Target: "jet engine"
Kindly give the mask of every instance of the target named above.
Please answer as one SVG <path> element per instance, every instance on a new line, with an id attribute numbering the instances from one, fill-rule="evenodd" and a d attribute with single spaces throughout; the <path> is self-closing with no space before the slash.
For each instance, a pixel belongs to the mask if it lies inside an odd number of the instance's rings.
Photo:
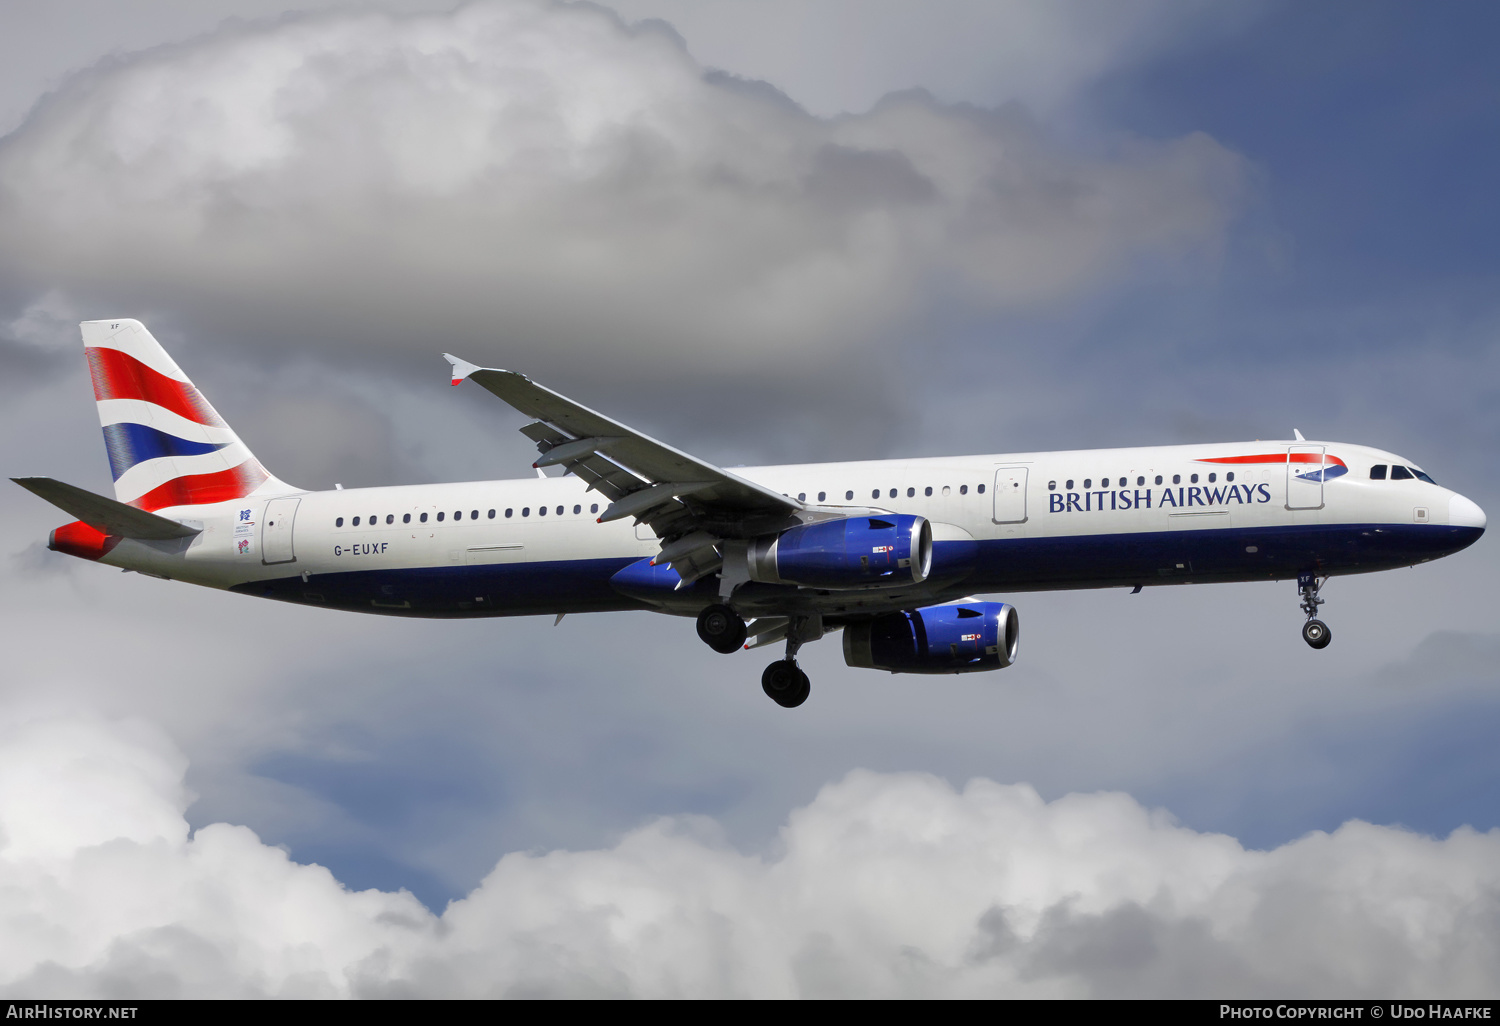
<path id="1" fill-rule="evenodd" d="M 935 606 L 880 615 L 865 621 L 848 624 L 844 630 L 844 652 L 847 666 L 882 669 L 895 673 L 959 673 L 1005 668 L 1016 660 L 1020 622 L 1015 608 L 1008 603 L 982 602 Z"/>
<path id="2" fill-rule="evenodd" d="M 925 518 L 908 514 L 851 517 L 794 527 L 776 537 L 754 541 L 747 551 L 751 579 L 762 583 L 791 584 L 832 590 L 912 585 L 923 582 L 931 571 L 933 547 L 931 526 Z"/>

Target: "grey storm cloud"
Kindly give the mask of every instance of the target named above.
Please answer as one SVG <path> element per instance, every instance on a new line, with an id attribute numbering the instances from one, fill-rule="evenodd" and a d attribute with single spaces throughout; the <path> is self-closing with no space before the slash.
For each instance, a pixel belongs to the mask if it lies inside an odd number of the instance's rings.
<path id="1" fill-rule="evenodd" d="M 1075 794 L 1045 803 L 1031 787 L 975 779 L 960 790 L 928 775 L 853 772 L 789 815 L 773 855 L 746 855 L 726 844 L 713 820 L 666 818 L 631 832 L 610 849 L 505 855 L 476 889 L 434 916 L 406 892 L 350 891 L 321 866 L 300 864 L 247 829 L 218 822 L 191 832 L 183 818 L 185 761 L 163 734 L 141 722 L 69 716 L 9 722 L 0 749 L 0 916 L 0 993 L 62 997 L 269 996 L 1001 996 L 1208 995 L 1493 997 L 1500 944 L 1500 831 L 1457 830 L 1444 840 L 1353 821 L 1264 852 L 1246 850 L 1231 837 L 1195 832 L 1121 794 Z"/>
<path id="2" fill-rule="evenodd" d="M 1171 262 L 1215 250 L 1240 206 L 1250 178 L 1245 161 L 1206 135 L 1123 142 L 1104 153 L 1069 150 L 1015 106 L 991 110 L 941 103 L 920 91 L 889 96 L 865 114 L 815 118 L 769 85 L 705 70 L 663 23 L 627 24 L 603 8 L 507 2 L 430 15 L 334 14 L 227 27 L 205 38 L 105 61 L 65 82 L 0 144 L 0 268 L 39 302 L 120 303 L 194 310 L 218 324 L 255 322 L 270 338 L 327 337 L 377 353 L 501 339 L 544 347 L 556 358 L 632 368 L 644 353 L 675 360 L 684 372 L 738 370 L 772 359 L 829 360 L 902 327 L 941 302 L 986 311 L 1048 304 L 1124 272 L 1135 257 Z"/>

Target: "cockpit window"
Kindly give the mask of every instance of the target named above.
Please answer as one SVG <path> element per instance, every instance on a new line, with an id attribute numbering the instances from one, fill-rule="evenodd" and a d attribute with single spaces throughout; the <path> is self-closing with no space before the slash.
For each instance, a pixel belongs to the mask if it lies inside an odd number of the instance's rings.
<path id="1" fill-rule="evenodd" d="M 1408 480 L 1413 479 L 1413 475 L 1406 467 L 1399 465 L 1393 465 L 1391 472 L 1391 480 Z"/>
<path id="2" fill-rule="evenodd" d="M 1385 480 L 1387 476 L 1388 465 L 1376 465 L 1371 468 L 1370 475 L 1370 480 Z"/>
<path id="3" fill-rule="evenodd" d="M 1414 467 L 1409 468 L 1416 478 L 1427 483 L 1437 484 L 1428 474 Z"/>

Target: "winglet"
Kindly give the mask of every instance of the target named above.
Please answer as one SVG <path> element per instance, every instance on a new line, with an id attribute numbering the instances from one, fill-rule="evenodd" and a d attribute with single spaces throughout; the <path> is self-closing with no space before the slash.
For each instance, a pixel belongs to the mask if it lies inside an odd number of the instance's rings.
<path id="1" fill-rule="evenodd" d="M 450 364 L 452 368 L 452 385 L 457 386 L 472 373 L 482 368 L 445 352 L 444 357 Z"/>

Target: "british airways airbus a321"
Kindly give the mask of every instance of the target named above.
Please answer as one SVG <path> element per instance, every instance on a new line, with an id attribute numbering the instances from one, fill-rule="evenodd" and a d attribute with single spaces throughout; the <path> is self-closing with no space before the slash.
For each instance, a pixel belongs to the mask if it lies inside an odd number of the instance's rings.
<path id="1" fill-rule="evenodd" d="M 78 519 L 51 532 L 51 549 L 140 573 L 301 604 L 398 616 L 475 617 L 644 609 L 696 618 L 699 638 L 721 654 L 783 642 L 785 653 L 762 674 L 763 690 L 781 706 L 797 707 L 809 696 L 809 680 L 795 661 L 800 646 L 842 629 L 846 663 L 896 673 L 959 673 L 1008 667 L 1018 655 L 1019 619 L 1011 603 L 970 597 L 1041 590 L 1295 579 L 1306 618 L 1302 637 L 1317 650 L 1332 637 L 1317 615 L 1327 578 L 1415 565 L 1459 551 L 1482 536 L 1487 518 L 1474 502 L 1437 484 L 1409 459 L 1363 445 L 1295 440 L 721 469 L 586 408 L 512 371 L 482 368 L 449 355 L 454 386 L 470 379 L 533 420 L 521 428 L 541 452 L 535 468 L 562 467 L 565 477 L 306 492 L 272 477 L 139 321 L 85 321 L 82 334 L 114 481 L 114 500 L 44 477 L 16 481 Z"/>

